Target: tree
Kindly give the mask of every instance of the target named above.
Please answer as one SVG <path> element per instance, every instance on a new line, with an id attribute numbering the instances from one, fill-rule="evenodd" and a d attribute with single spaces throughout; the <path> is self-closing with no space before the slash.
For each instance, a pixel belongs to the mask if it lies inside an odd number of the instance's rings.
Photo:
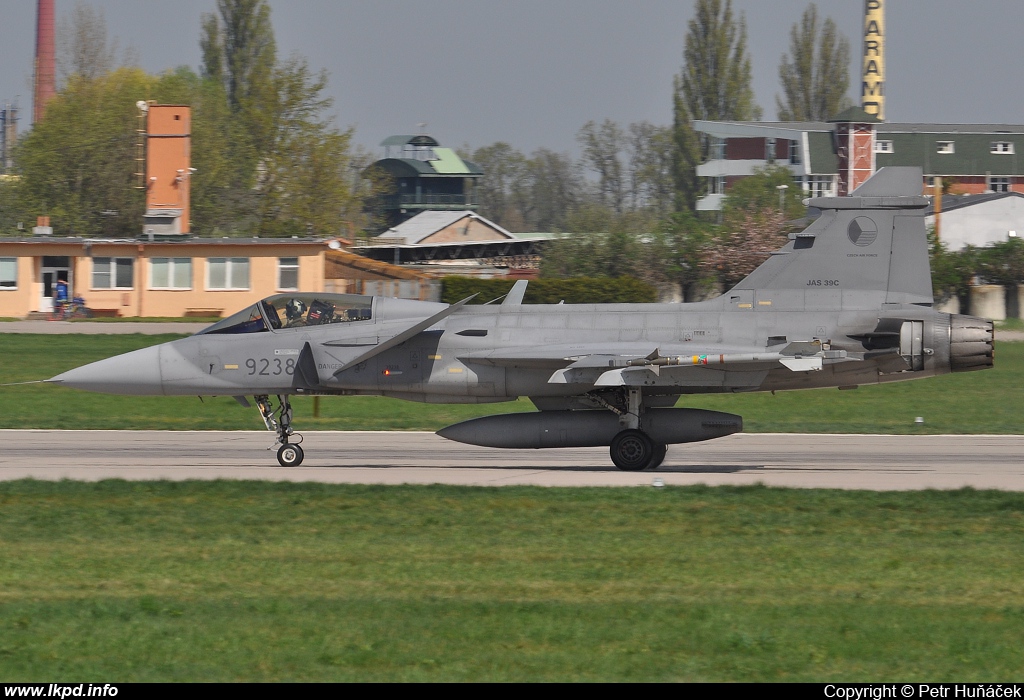
<path id="1" fill-rule="evenodd" d="M 275 117 L 265 109 L 276 101 L 275 91 L 276 45 L 270 18 L 270 7 L 265 0 L 217 0 L 218 14 L 203 14 L 201 40 L 203 76 L 222 83 L 232 113 L 243 127 L 242 132 L 250 145 L 250 155 L 258 158 L 258 154 L 267 150 L 274 138 L 273 134 Z"/>
<path id="2" fill-rule="evenodd" d="M 628 157 L 628 180 L 629 208 L 633 210 L 649 209 L 660 216 L 667 214 L 672 210 L 673 196 L 673 148 L 672 129 L 668 127 L 661 127 L 645 122 L 629 124 L 626 144 Z"/>
<path id="3" fill-rule="evenodd" d="M 515 191 L 522 188 L 526 172 L 526 156 L 505 142 L 498 142 L 491 145 L 476 149 L 469 159 L 481 168 L 484 174 L 478 182 L 475 190 L 480 204 L 480 210 L 483 215 L 510 230 L 524 231 L 525 219 L 523 213 L 515 206 L 514 195 Z"/>
<path id="4" fill-rule="evenodd" d="M 598 202 L 620 214 L 623 210 L 625 187 L 620 151 L 624 148 L 625 136 L 620 126 L 610 119 L 606 119 L 599 125 L 592 121 L 588 121 L 577 134 L 577 139 L 583 148 L 583 160 L 598 176 Z"/>
<path id="5" fill-rule="evenodd" d="M 694 18 L 689 21 L 684 51 L 684 62 L 681 73 L 674 80 L 673 139 L 675 147 L 673 171 L 677 197 L 676 210 L 695 209 L 697 199 L 703 191 L 695 168 L 707 154 L 708 144 L 706 139 L 699 139 L 692 128 L 691 120 L 743 121 L 760 119 L 761 109 L 755 103 L 752 85 L 750 59 L 746 52 L 745 18 L 734 19 L 730 0 L 696 0 Z"/>
<path id="6" fill-rule="evenodd" d="M 226 72 L 224 53 L 224 42 L 217 15 L 213 13 L 204 13 L 201 18 L 201 31 L 200 44 L 202 59 L 201 73 L 203 78 L 210 80 L 226 88 L 225 76 Z"/>
<path id="7" fill-rule="evenodd" d="M 56 233 L 60 235 L 134 235 L 140 230 L 144 204 L 141 183 L 135 173 L 139 118 L 136 101 L 150 97 L 155 79 L 138 69 L 122 68 L 94 79 L 74 75 L 48 106 L 46 115 L 18 144 L 15 150 L 16 167 L 19 177 L 16 208 L 29 221 L 39 214 L 50 215 Z"/>
<path id="8" fill-rule="evenodd" d="M 677 77 L 673 99 L 672 154 L 672 175 L 675 191 L 675 210 L 680 211 L 695 211 L 698 198 L 702 192 L 702 184 L 695 170 L 701 161 L 701 148 L 699 139 L 692 126 L 690 112 L 685 102 L 680 84 L 681 80 Z"/>
<path id="9" fill-rule="evenodd" d="M 224 81 L 228 99 L 233 111 L 241 111 L 254 99 L 264 94 L 276 64 L 276 45 L 270 18 L 270 7 L 265 0 L 217 0 L 218 15 L 203 14 L 201 43 L 204 76 Z"/>
<path id="10" fill-rule="evenodd" d="M 970 287 L 979 267 L 979 249 L 969 246 L 960 251 L 950 252 L 935 233 L 934 227 L 929 227 L 928 236 L 930 265 L 934 299 L 941 304 L 954 296 L 965 301 L 969 295 Z"/>
<path id="11" fill-rule="evenodd" d="M 212 101 L 219 93 L 225 108 L 209 112 L 229 115 L 229 122 L 216 121 L 210 125 L 229 144 L 227 161 L 216 163 L 222 178 L 218 190 L 223 211 L 231 214 L 223 223 L 230 230 L 244 230 L 262 235 L 339 234 L 342 222 L 352 222 L 358 215 L 358 185 L 353 184 L 350 152 L 351 132 L 338 130 L 326 114 L 332 103 L 324 94 L 328 74 L 311 70 L 306 60 L 296 57 L 278 65 L 269 4 L 264 0 L 217 0 L 218 13 L 203 15 L 200 42 L 202 53 L 202 76 L 210 86 L 206 91 Z"/>
<path id="12" fill-rule="evenodd" d="M 321 95 L 327 83 L 326 72 L 313 73 L 304 59 L 292 58 L 274 71 L 274 102 L 263 106 L 272 119 L 271 142 L 262 154 L 257 189 L 262 194 L 257 203 L 258 230 L 263 235 L 281 235 L 298 234 L 335 235 L 340 233 L 340 219 L 350 220 L 357 207 L 356 199 L 349 188 L 347 174 L 351 131 L 338 131 L 324 114 L 333 102 Z"/>
<path id="13" fill-rule="evenodd" d="M 642 260 L 643 266 L 662 281 L 679 284 L 684 301 L 697 301 L 703 292 L 714 280 L 714 276 L 708 273 L 702 263 L 706 256 L 711 241 L 716 240 L 718 229 L 714 224 L 698 219 L 689 209 L 673 214 L 656 230 L 649 245 L 644 248 L 646 258 Z"/>
<path id="14" fill-rule="evenodd" d="M 111 71 L 119 66 L 118 55 L 118 39 L 109 39 L 103 8 L 97 9 L 83 2 L 76 2 L 69 17 L 63 16 L 58 20 L 57 35 L 57 53 L 56 62 L 62 85 L 72 76 L 77 76 L 87 79 L 94 79 Z M 126 50 L 121 65 L 128 65 L 135 62 L 134 51 Z"/>
<path id="15" fill-rule="evenodd" d="M 776 209 L 759 211 L 745 210 L 742 216 L 728 232 L 709 243 L 701 264 L 703 271 L 718 278 L 725 290 L 734 286 L 770 257 L 772 253 L 787 243 L 785 216 Z"/>
<path id="16" fill-rule="evenodd" d="M 848 40 L 840 34 L 834 21 L 828 17 L 820 28 L 816 5 L 812 2 L 805 11 L 800 22 L 792 26 L 790 54 L 783 54 L 779 68 L 779 74 L 785 97 L 785 101 L 776 96 L 779 121 L 824 121 L 830 119 L 852 104 L 846 94 L 849 84 L 850 46 Z"/>
<path id="17" fill-rule="evenodd" d="M 781 210 L 786 219 L 796 219 L 806 215 L 806 208 L 802 202 L 804 195 L 802 188 L 794 182 L 792 172 L 784 166 L 771 165 L 763 168 L 756 168 L 750 176 L 739 179 L 729 190 L 723 202 L 723 216 L 726 222 L 745 218 L 748 213 L 769 212 L 777 214 L 780 210 L 780 187 L 782 195 L 782 205 Z"/>
<path id="18" fill-rule="evenodd" d="M 555 231 L 564 228 L 568 213 L 576 209 L 582 200 L 582 179 L 578 169 L 571 157 L 541 147 L 535 151 L 527 161 L 524 181 L 515 196 L 529 226 L 536 231 Z"/>
<path id="19" fill-rule="evenodd" d="M 750 59 L 746 52 L 746 37 L 745 20 L 742 15 L 738 22 L 734 20 L 730 0 L 695 0 L 696 16 L 689 21 L 684 52 L 684 63 L 680 77 L 676 84 L 677 92 L 681 92 L 689 114 L 694 119 L 736 121 L 760 119 L 761 109 L 755 103 L 752 85 Z"/>
<path id="20" fill-rule="evenodd" d="M 1014 237 L 1005 241 L 993 243 L 983 248 L 976 249 L 977 258 L 976 262 L 977 274 L 989 284 L 996 284 L 1006 286 L 1014 286 L 1024 283 L 1024 240 Z"/>

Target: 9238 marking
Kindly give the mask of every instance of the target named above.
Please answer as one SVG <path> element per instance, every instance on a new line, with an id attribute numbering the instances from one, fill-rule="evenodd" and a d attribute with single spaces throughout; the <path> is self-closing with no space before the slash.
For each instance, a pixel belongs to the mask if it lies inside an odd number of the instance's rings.
<path id="1" fill-rule="evenodd" d="M 248 371 L 248 376 L 279 376 L 283 374 L 292 375 L 295 369 L 295 360 L 290 358 L 285 361 L 279 358 L 270 359 L 264 358 L 255 359 L 250 358 L 245 361 L 245 365 Z"/>

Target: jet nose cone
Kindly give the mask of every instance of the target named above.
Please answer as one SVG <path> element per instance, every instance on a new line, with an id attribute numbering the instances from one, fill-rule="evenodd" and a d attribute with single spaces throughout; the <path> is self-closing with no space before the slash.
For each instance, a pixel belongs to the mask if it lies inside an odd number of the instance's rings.
<path id="1" fill-rule="evenodd" d="M 163 394 L 162 380 L 160 362 L 161 352 L 160 346 L 153 346 L 96 362 L 74 369 L 54 377 L 46 381 L 78 389 L 103 393 L 133 395 L 158 395 Z"/>

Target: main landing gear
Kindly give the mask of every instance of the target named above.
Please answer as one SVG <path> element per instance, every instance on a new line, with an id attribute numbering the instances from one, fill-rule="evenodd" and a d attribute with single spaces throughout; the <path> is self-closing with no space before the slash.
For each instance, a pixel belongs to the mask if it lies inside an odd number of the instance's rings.
<path id="1" fill-rule="evenodd" d="M 610 456 L 616 467 L 624 471 L 637 471 L 655 469 L 663 463 L 667 453 L 667 445 L 656 442 L 641 429 L 641 416 L 643 412 L 642 390 L 636 386 L 625 389 L 621 397 L 624 410 L 616 405 L 598 397 L 598 401 L 610 410 L 619 415 L 619 423 L 622 429 L 613 439 L 610 448 Z"/>
<path id="2" fill-rule="evenodd" d="M 640 430 L 628 429 L 616 435 L 612 442 L 610 449 L 611 458 L 616 467 L 624 471 L 639 471 L 647 469 L 654 469 L 661 465 L 667 453 L 667 445 L 654 442 L 651 438 Z"/>
<path id="3" fill-rule="evenodd" d="M 299 444 L 302 440 L 302 436 L 294 432 L 291 426 L 292 422 L 292 409 L 288 395 L 277 395 L 279 406 L 274 408 L 268 395 L 253 396 L 268 430 L 274 431 L 278 439 L 270 449 L 278 445 L 277 458 L 282 467 L 298 467 L 304 459 L 304 453 Z M 298 442 L 289 442 L 297 436 Z"/>

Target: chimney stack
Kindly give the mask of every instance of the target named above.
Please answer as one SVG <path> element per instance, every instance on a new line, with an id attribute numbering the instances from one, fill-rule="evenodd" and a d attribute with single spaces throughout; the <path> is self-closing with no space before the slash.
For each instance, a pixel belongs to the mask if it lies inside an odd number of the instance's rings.
<path id="1" fill-rule="evenodd" d="M 34 87 L 33 121 L 38 122 L 42 119 L 45 112 L 46 104 L 56 95 L 55 54 L 55 0 L 38 0 Z"/>

